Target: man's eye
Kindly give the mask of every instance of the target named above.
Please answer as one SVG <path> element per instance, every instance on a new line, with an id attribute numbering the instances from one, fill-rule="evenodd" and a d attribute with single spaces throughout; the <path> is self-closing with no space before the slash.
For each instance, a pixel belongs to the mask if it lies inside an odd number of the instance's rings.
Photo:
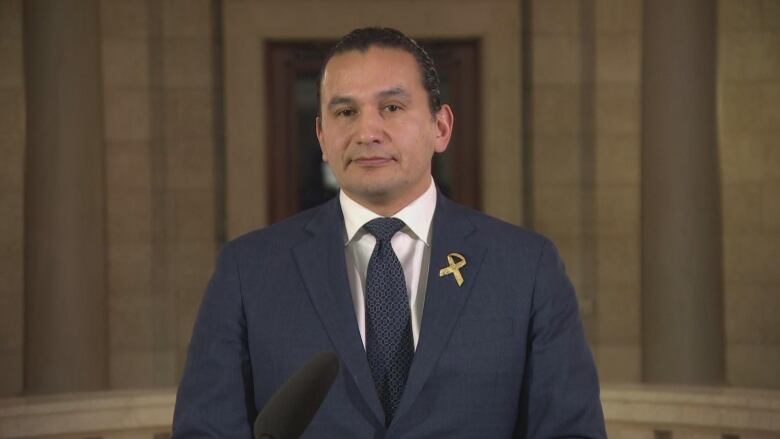
<path id="1" fill-rule="evenodd" d="M 402 108 L 398 105 L 394 104 L 390 104 L 386 106 L 385 105 L 385 109 L 390 112 L 395 112 L 401 109 Z"/>
<path id="2" fill-rule="evenodd" d="M 344 109 L 341 109 L 336 112 L 336 116 L 345 117 L 349 117 L 354 115 L 355 113 L 356 112 L 352 109 L 348 108 Z"/>

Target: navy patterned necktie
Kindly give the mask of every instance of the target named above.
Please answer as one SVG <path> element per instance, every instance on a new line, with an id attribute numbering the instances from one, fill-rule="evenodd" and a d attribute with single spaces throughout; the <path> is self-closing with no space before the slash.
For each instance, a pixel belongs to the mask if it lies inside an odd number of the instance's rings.
<path id="1" fill-rule="evenodd" d="M 377 241 L 368 264 L 366 280 L 366 348 L 368 361 L 378 394 L 386 416 L 386 425 L 390 424 L 401 399 L 414 353 L 409 302 L 404 275 L 401 265 L 391 245 L 391 239 L 404 225 L 403 221 L 395 218 L 377 218 L 365 224 L 363 228 L 373 235 Z"/>

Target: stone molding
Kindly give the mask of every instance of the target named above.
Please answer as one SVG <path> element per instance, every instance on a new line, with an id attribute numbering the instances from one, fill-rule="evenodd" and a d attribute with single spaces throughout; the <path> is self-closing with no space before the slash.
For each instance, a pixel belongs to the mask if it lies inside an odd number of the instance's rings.
<path id="1" fill-rule="evenodd" d="M 637 385 L 602 385 L 601 399 L 608 425 L 632 425 L 649 427 L 651 431 L 700 430 L 704 432 L 717 432 L 721 434 L 735 434 L 744 436 L 748 433 L 777 433 L 776 437 L 780 437 L 780 391 L 723 387 L 700 387 Z"/>
<path id="2" fill-rule="evenodd" d="M 88 437 L 117 438 L 155 438 L 170 432 L 170 428 L 175 400 L 175 390 L 171 389 L 157 390 L 115 391 L 0 399 L 0 438 L 84 438 Z"/>
<path id="3" fill-rule="evenodd" d="M 693 437 L 702 438 L 707 437 L 780 438 L 780 391 L 736 388 L 670 387 L 646 385 L 604 385 L 602 389 L 602 402 L 611 438 L 656 437 L 658 432 L 671 432 L 675 438 Z M 0 399 L 0 437 L 9 439 L 34 438 L 145 438 L 152 439 L 169 435 L 175 400 L 175 389 L 117 391 Z"/>

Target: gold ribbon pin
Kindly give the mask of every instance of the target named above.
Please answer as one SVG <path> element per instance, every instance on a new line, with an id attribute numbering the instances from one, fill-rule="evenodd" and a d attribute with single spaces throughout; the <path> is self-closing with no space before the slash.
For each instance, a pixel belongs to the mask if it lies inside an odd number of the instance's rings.
<path id="1" fill-rule="evenodd" d="M 453 274 L 458 286 L 462 285 L 464 281 L 462 274 L 460 273 L 460 269 L 466 265 L 466 261 L 464 256 L 458 253 L 450 253 L 447 257 L 448 262 L 448 266 L 441 269 L 439 273 L 440 277 L 443 277 L 450 274 Z"/>

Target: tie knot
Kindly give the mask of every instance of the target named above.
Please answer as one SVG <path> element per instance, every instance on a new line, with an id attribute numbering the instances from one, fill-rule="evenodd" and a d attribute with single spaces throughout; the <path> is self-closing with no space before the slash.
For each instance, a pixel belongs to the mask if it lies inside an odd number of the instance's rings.
<path id="1" fill-rule="evenodd" d="M 404 222 L 402 220 L 395 218 L 377 218 L 366 223 L 363 228 L 373 235 L 378 241 L 388 241 L 404 226 Z"/>

